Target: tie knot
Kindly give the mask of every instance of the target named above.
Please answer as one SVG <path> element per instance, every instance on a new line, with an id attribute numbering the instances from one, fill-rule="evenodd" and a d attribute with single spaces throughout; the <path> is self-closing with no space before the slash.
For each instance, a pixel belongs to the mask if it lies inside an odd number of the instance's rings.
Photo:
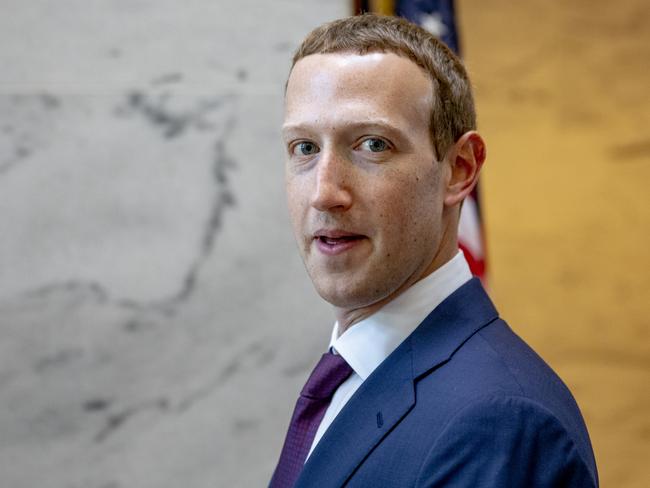
<path id="1" fill-rule="evenodd" d="M 330 398 L 338 387 L 349 377 L 353 370 L 341 356 L 328 352 L 323 355 L 310 376 L 301 393 L 302 396 L 314 399 L 326 400 Z"/>

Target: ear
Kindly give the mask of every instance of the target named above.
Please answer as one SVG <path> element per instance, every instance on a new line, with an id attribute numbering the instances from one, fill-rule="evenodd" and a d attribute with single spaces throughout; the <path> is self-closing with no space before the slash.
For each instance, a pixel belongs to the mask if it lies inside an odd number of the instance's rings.
<path id="1" fill-rule="evenodd" d="M 450 147 L 445 157 L 445 161 L 449 166 L 450 170 L 449 177 L 445 190 L 444 205 L 451 207 L 460 203 L 471 192 L 478 180 L 478 175 L 486 157 L 486 148 L 485 143 L 481 136 L 475 131 L 469 131 L 461 136 L 454 145 Z"/>

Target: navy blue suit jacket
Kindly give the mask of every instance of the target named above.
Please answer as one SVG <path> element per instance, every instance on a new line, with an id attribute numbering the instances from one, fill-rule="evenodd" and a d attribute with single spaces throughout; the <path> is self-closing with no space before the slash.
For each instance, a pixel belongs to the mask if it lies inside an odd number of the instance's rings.
<path id="1" fill-rule="evenodd" d="M 571 393 L 549 366 L 500 319 L 493 305 L 477 279 L 472 279 L 440 304 L 400 346 L 368 377 L 332 423 L 309 458 L 295 486 L 303 488 L 354 487 L 372 488 L 389 487 L 594 487 L 598 485 L 596 466 L 586 427 Z"/>

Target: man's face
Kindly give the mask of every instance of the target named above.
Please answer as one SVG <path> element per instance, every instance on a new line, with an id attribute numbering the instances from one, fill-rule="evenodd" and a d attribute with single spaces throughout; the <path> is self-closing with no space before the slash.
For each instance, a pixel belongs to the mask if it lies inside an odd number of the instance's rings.
<path id="1" fill-rule="evenodd" d="M 309 55 L 296 63 L 290 76 L 287 88 L 283 137 L 288 154 L 286 166 L 286 186 L 290 216 L 300 252 L 308 272 L 319 294 L 336 307 L 352 309 L 363 307 L 388 299 L 435 269 L 443 232 L 443 196 L 446 167 L 436 160 L 429 130 L 430 113 L 432 105 L 432 84 L 426 73 L 410 60 L 391 53 L 372 53 L 364 55 L 337 53 Z"/>

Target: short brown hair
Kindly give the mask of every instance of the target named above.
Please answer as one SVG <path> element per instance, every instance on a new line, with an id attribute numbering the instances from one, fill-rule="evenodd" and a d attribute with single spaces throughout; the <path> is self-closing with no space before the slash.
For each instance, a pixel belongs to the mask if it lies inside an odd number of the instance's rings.
<path id="1" fill-rule="evenodd" d="M 439 159 L 443 157 L 450 146 L 464 133 L 476 128 L 476 117 L 471 87 L 467 73 L 460 59 L 443 43 L 424 29 L 402 18 L 368 14 L 336 20 L 318 27 L 307 36 L 294 54 L 292 68 L 301 59 L 309 55 L 345 52 L 350 52 L 362 55 L 371 52 L 391 52 L 411 60 L 427 72 L 433 82 L 433 103 L 430 126 L 433 144 Z"/>

